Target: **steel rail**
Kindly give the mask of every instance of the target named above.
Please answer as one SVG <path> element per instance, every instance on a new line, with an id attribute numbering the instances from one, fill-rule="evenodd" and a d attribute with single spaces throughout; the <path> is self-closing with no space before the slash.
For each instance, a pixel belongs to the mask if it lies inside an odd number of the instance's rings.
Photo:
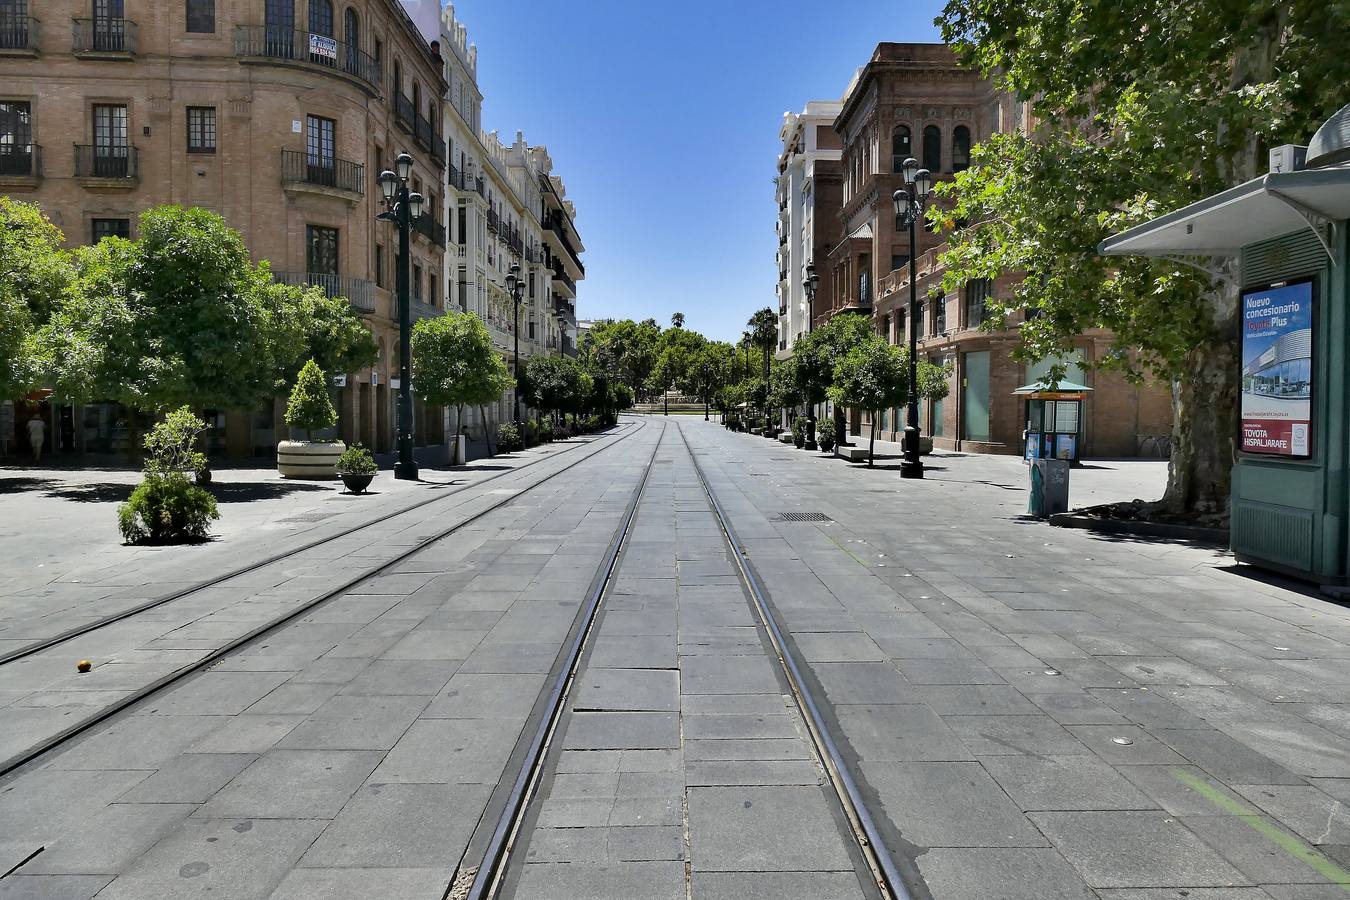
<path id="1" fill-rule="evenodd" d="M 580 625 L 566 651 L 565 661 L 550 690 L 543 714 L 531 738 L 504 806 L 478 865 L 472 869 L 473 879 L 466 893 L 459 893 L 470 871 L 461 862 L 444 895 L 455 900 L 487 900 L 495 895 L 506 872 L 511 853 L 534 791 L 544 770 L 546 757 L 569 696 L 583 652 L 590 638 L 599 608 L 617 566 L 620 552 L 625 544 L 667 428 L 668 423 L 662 423 L 662 432 L 656 441 L 640 482 L 628 504 L 623 518 L 597 571 L 590 593 L 580 614 Z"/>
<path id="2" fill-rule="evenodd" d="M 596 441 L 588 441 L 558 453 L 539 458 L 512 469 L 495 474 L 445 493 L 438 494 L 410 505 L 262 559 L 231 571 L 190 585 L 184 588 L 90 622 L 79 625 L 53 635 L 0 654 L 0 666 L 19 660 L 107 626 L 273 564 L 351 535 L 361 530 L 378 525 L 436 502 L 450 498 L 494 480 L 514 474 L 537 464 L 566 455 L 579 448 L 589 446 Z M 633 432 L 620 432 L 620 440 Z"/>
<path id="3" fill-rule="evenodd" d="M 393 558 L 369 568 L 345 582 L 228 642 L 199 659 L 183 666 L 147 684 L 101 709 L 95 715 L 50 736 L 39 743 L 24 749 L 0 762 L 0 779 L 8 775 L 131 706 L 193 674 L 206 668 L 238 649 L 272 632 L 326 602 L 343 595 L 359 584 L 388 570 L 430 546 L 504 506 L 580 464 L 594 458 L 643 430 L 646 425 L 638 425 L 594 452 L 575 460 L 552 474 L 420 541 Z"/>
<path id="4" fill-rule="evenodd" d="M 814 743 L 824 762 L 832 784 L 854 833 L 854 838 L 873 873 L 878 888 L 891 900 L 914 900 L 876 825 L 838 747 L 836 739 L 821 712 L 820 706 L 803 675 L 801 665 L 789 648 L 782 628 L 771 606 L 768 595 L 751 561 L 744 543 L 740 540 L 681 427 L 677 423 L 677 428 L 737 564 L 738 569 L 770 638 L 798 705 L 804 716 Z"/>

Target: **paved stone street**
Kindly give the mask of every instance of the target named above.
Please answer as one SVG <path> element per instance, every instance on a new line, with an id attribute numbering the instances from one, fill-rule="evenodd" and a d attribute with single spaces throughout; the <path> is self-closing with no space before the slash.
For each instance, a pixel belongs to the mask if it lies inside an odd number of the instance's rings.
<path id="1" fill-rule="evenodd" d="M 214 587 L 4 667 L 0 730 L 11 753 L 99 711 L 462 521 L 464 526 L 53 749 L 0 780 L 0 898 L 442 897 L 461 867 L 472 867 L 503 807 L 589 594 L 609 580 L 503 880 L 503 895 L 524 898 L 875 898 L 868 864 L 698 476 L 700 468 L 736 534 L 873 820 L 916 898 L 1318 900 L 1346 895 L 1350 870 L 1350 612 L 1296 585 L 1272 583 L 1217 550 L 1053 528 L 1025 517 L 1025 474 L 1016 461 L 936 455 L 922 483 L 729 431 L 695 417 L 640 417 L 614 435 L 275 564 L 219 590 Z M 1157 464 L 1105 464 L 1074 475 L 1106 500 L 1155 493 Z M 106 546 L 99 565 L 146 589 L 168 590 L 156 560 Z M 235 566 L 287 547 L 228 533 L 216 544 Z M 50 633 L 37 592 L 13 612 L 18 643 Z M 50 598 L 52 616 L 87 617 L 122 599 L 106 593 L 74 608 Z M 645 487 L 612 574 L 606 555 L 645 476 Z M 101 661 L 88 677 L 72 672 L 79 653 Z"/>

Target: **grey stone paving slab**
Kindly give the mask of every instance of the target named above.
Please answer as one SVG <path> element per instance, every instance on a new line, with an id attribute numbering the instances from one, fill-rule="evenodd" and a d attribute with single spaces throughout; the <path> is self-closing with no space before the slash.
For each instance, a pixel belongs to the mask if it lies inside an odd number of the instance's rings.
<path id="1" fill-rule="evenodd" d="M 676 643 L 672 636 L 631 636 L 622 642 L 611 641 L 595 647 L 586 663 L 588 669 L 611 668 L 627 669 L 640 668 L 652 668 L 657 669 L 674 668 L 676 664 Z"/>
<path id="2" fill-rule="evenodd" d="M 112 726 L 84 737 L 47 764 L 53 769 L 91 769 L 95 770 L 153 768 L 181 753 L 184 749 L 221 724 L 223 720 L 221 716 L 165 715 L 136 715 L 115 722 Z"/>
<path id="3" fill-rule="evenodd" d="M 353 696 L 341 695 L 328 700 L 302 723 L 286 735 L 276 746 L 280 749 L 341 750 L 386 750 L 392 748 L 428 703 L 426 697 L 392 696 Z"/>
<path id="4" fill-rule="evenodd" d="M 1084 725 L 1080 726 L 1067 726 L 1067 730 L 1094 753 L 1115 765 L 1184 765 L 1187 760 L 1144 729 L 1134 725 Z"/>
<path id="5" fill-rule="evenodd" d="M 1301 784 L 1304 780 L 1268 757 L 1218 730 L 1174 730 L 1154 729 L 1153 734 L 1186 758 L 1187 762 L 1196 764 L 1228 784 Z"/>
<path id="6" fill-rule="evenodd" d="M 688 761 L 733 760 L 809 760 L 813 756 L 800 739 L 772 739 L 728 739 L 706 740 L 690 739 L 684 743 L 684 754 Z"/>
<path id="7" fill-rule="evenodd" d="M 301 859 L 301 867 L 371 867 L 400 868 L 449 867 L 462 855 L 476 823 L 475 817 L 454 813 L 458 810 L 479 809 L 485 804 L 491 788 L 486 785 L 418 784 L 385 784 L 372 781 L 361 788 Z"/>
<path id="8" fill-rule="evenodd" d="M 1247 747 L 1297 774 L 1312 777 L 1338 777 L 1350 772 L 1350 742 L 1310 723 L 1273 723 L 1246 722 L 1225 724 L 1224 730 Z M 1234 776 L 1233 780 L 1249 783 L 1284 783 L 1282 778 L 1247 778 Z"/>
<path id="9" fill-rule="evenodd" d="M 1350 845 L 1350 811 L 1345 808 L 1343 801 L 1329 796 L 1317 787 L 1292 785 L 1236 785 L 1232 788 L 1251 803 L 1313 844 Z"/>
<path id="10" fill-rule="evenodd" d="M 441 690 L 460 667 L 460 662 L 453 660 L 398 660 L 376 659 L 351 681 L 341 688 L 341 694 L 360 695 L 435 695 Z"/>
<path id="11" fill-rule="evenodd" d="M 186 753 L 169 761 L 130 791 L 119 798 L 123 803 L 158 804 L 189 803 L 203 803 L 255 760 L 257 756 L 251 753 Z"/>
<path id="12" fill-rule="evenodd" d="M 444 866 L 423 868 L 307 868 L 293 869 L 270 896 L 268 900 L 366 900 L 378 896 L 402 899 L 426 898 L 433 900 L 444 895 L 450 878 L 448 870 Z"/>
<path id="13" fill-rule="evenodd" d="M 187 747 L 184 753 L 257 754 L 265 752 L 305 718 L 304 714 L 286 715 L 246 715 L 229 717 L 211 731 Z"/>
<path id="14" fill-rule="evenodd" d="M 799 631 L 793 635 L 801 659 L 810 662 L 847 662 L 880 661 L 888 658 L 871 638 L 860 632 L 803 633 Z"/>
<path id="15" fill-rule="evenodd" d="M 1030 814 L 1032 819 L 1093 888 L 1129 887 L 1225 887 L 1251 884 L 1243 875 L 1178 821 L 1164 813 L 1140 811 L 1117 812 L 1043 812 Z"/>
<path id="16" fill-rule="evenodd" d="M 1084 690 L 1067 692 L 1043 693 L 1030 693 L 1026 695 L 1030 701 L 1061 724 L 1068 725 L 1128 724 L 1128 720 L 1117 711 L 1102 703 L 1090 693 Z"/>
<path id="17" fill-rule="evenodd" d="M 661 712 L 578 712 L 571 716 L 566 733 L 564 747 L 568 749 L 674 749 L 680 747 L 679 721 L 677 714 Z"/>
<path id="18" fill-rule="evenodd" d="M 60 875 L 42 876 L 30 876 L 15 874 L 0 881 L 0 897 L 4 900 L 90 900 L 113 878 L 109 875 L 75 876 Z"/>
<path id="19" fill-rule="evenodd" d="M 476 674 L 461 672 L 456 673 L 422 713 L 421 718 L 501 718 L 522 720 L 529 714 L 545 684 L 545 676 L 530 674 Z"/>
<path id="20" fill-rule="evenodd" d="M 685 781 L 690 786 L 798 785 L 816 785 L 824 783 L 824 775 L 815 761 L 808 759 L 778 759 L 734 760 L 690 760 L 685 770 Z"/>
<path id="21" fill-rule="evenodd" d="M 802 736 L 791 717 L 786 715 L 766 716 L 698 716 L 684 715 L 682 722 L 683 733 L 686 739 L 743 739 L 794 738 Z"/>
<path id="22" fill-rule="evenodd" d="M 780 690 L 778 678 L 768 658 L 762 653 L 754 656 L 690 656 L 681 660 L 681 691 L 686 694 L 697 694 L 776 693 Z"/>
<path id="23" fill-rule="evenodd" d="M 298 714 L 309 715 L 320 708 L 342 689 L 344 682 L 297 682 L 288 681 L 248 707 L 246 711 L 253 715 L 288 714 Z"/>
<path id="24" fill-rule="evenodd" d="M 1048 716 L 950 716 L 945 721 L 976 757 L 1008 755 L 1059 756 L 1091 753 L 1071 733 Z"/>
<path id="25" fill-rule="evenodd" d="M 182 826 L 157 844 L 99 894 L 100 900 L 185 900 L 228 897 L 232 900 L 265 900 L 324 827 L 324 822 L 280 819 L 188 819 Z"/>
<path id="26" fill-rule="evenodd" d="M 67 832 L 21 869 L 24 874 L 73 875 L 115 874 L 122 871 L 197 808 L 191 803 L 113 803 Z"/>
<path id="27" fill-rule="evenodd" d="M 1149 727 L 1170 728 L 1210 728 L 1214 726 L 1171 701 L 1176 689 L 1164 687 L 1159 689 L 1148 688 L 1130 689 L 1093 689 L 1088 692 L 1135 723 Z"/>
<path id="28" fill-rule="evenodd" d="M 1205 888 L 1119 889 L 1099 890 L 1095 893 L 1103 900 L 1177 900 L 1184 895 L 1187 900 L 1268 900 L 1273 897 L 1282 897 L 1286 895 L 1274 892 L 1282 889 L 1278 886 L 1268 892 L 1257 887 Z M 1311 895 L 1307 895 L 1299 900 L 1319 900 Z M 1333 900 L 1330 894 L 1320 900 Z M 1299 890 L 1303 886 L 1288 886 Z"/>
<path id="29" fill-rule="evenodd" d="M 702 900 L 859 900 L 872 895 L 863 889 L 856 875 L 850 872 L 802 872 L 782 873 L 760 872 L 695 872 L 692 880 L 693 896 Z"/>
<path id="30" fill-rule="evenodd" d="M 525 866 L 515 892 L 518 900 L 632 900 L 638 896 L 646 900 L 684 900 L 686 895 L 683 863 L 674 861 L 616 863 L 600 867 L 578 867 L 566 864 L 533 863 Z"/>
<path id="31" fill-rule="evenodd" d="M 508 642 L 498 643 L 484 642 L 478 646 L 470 657 L 460 666 L 460 671 L 468 673 L 545 674 L 553 667 L 559 652 L 559 642 Z"/>
<path id="32" fill-rule="evenodd" d="M 901 702 L 923 702 L 941 716 L 978 715 L 1040 715 L 1040 709 L 1015 688 L 1005 685 L 917 685 L 909 688 L 906 693 L 907 699 Z"/>
<path id="33" fill-rule="evenodd" d="M 987 848 L 977 851 L 938 848 L 924 852 L 917 860 L 921 875 L 934 896 L 946 900 L 989 900 L 996 897 L 1003 900 L 1093 900 L 1097 895 L 1087 888 L 1079 875 L 1059 853 L 1052 849 L 1001 849 Z"/>
<path id="34" fill-rule="evenodd" d="M 858 663 L 817 663 L 811 666 L 812 671 L 823 687 L 826 700 L 833 704 L 891 704 L 915 702 L 914 689 L 895 669 L 890 662 L 862 662 Z"/>
<path id="35" fill-rule="evenodd" d="M 1075 810 L 1156 809 L 1158 805 L 1109 765 L 1093 756 L 1050 756 L 992 756 L 982 760 L 985 769 L 1024 811 L 1052 810 L 1057 811 Z"/>
<path id="36" fill-rule="evenodd" d="M 919 704 L 899 704 L 895 705 L 841 705 L 834 708 L 839 724 L 851 747 L 862 759 L 875 761 L 894 760 L 956 761 L 973 759 L 971 752 L 947 723 L 926 706 Z"/>
<path id="37" fill-rule="evenodd" d="M 678 711 L 680 694 L 680 672 L 673 670 L 634 669 L 588 669 L 577 680 L 572 701 L 574 710 Z"/>
<path id="38" fill-rule="evenodd" d="M 378 782 L 472 784 L 494 784 L 501 775 L 505 763 L 521 731 L 522 719 L 420 719 L 413 724 L 381 763 L 371 780 Z"/>
<path id="39" fill-rule="evenodd" d="M 769 787 L 695 787 L 688 790 L 690 846 L 694 871 L 718 871 L 852 871 L 853 864 L 821 788 L 781 786 Z"/>
<path id="40" fill-rule="evenodd" d="M 216 794 L 194 814 L 194 818 L 216 818 L 317 819 L 334 817 L 380 761 L 381 753 L 362 751 L 319 751 L 274 749 L 263 755 Z"/>
<path id="41" fill-rule="evenodd" d="M 1276 842 L 1267 834 L 1251 827 L 1255 819 L 1245 816 L 1220 815 L 1216 816 L 1181 816 L 1181 822 L 1254 883 L 1291 883 L 1330 884 L 1330 880 L 1307 862 Z M 1275 825 L 1267 819 L 1263 823 L 1266 828 L 1274 828 L 1286 839 L 1302 844 L 1289 830 Z"/>
<path id="42" fill-rule="evenodd" d="M 879 798 L 880 810 L 898 829 L 902 840 L 925 847 L 1043 847 L 1047 842 L 977 762 L 869 762 L 863 761 L 858 767 Z"/>
<path id="43" fill-rule="evenodd" d="M 590 865 L 650 861 L 684 861 L 683 829 L 678 826 L 617 826 L 600 828 L 538 828 L 531 833 L 525 856 L 529 862 L 580 864 Z"/>

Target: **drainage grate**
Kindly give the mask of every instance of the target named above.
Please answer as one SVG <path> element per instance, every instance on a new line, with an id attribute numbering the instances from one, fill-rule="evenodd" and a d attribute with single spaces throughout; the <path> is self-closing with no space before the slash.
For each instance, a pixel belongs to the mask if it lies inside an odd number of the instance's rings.
<path id="1" fill-rule="evenodd" d="M 832 521 L 830 517 L 820 512 L 781 512 L 773 517 L 773 521 L 788 522 L 827 522 Z"/>
<path id="2" fill-rule="evenodd" d="M 277 520 L 277 524 L 298 524 L 315 523 L 323 521 L 331 517 L 332 513 L 305 513 Z"/>

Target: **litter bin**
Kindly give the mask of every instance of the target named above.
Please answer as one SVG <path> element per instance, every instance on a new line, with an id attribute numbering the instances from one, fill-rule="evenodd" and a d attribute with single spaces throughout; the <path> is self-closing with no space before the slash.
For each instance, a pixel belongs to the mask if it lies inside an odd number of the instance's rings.
<path id="1" fill-rule="evenodd" d="M 1042 458 L 1031 460 L 1030 472 L 1031 486 L 1029 505 L 1029 513 L 1040 518 L 1048 518 L 1054 514 L 1068 511 L 1069 473 L 1071 464 L 1066 460 Z"/>

